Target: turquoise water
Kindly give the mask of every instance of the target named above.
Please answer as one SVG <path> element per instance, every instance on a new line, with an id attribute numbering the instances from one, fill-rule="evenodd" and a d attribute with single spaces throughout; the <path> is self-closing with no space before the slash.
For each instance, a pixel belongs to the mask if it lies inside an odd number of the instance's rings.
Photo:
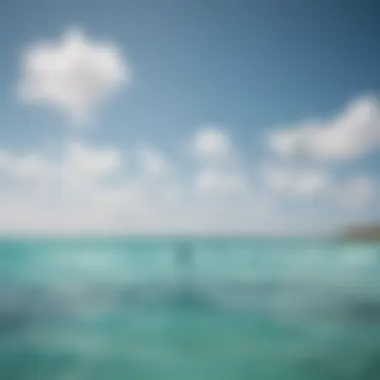
<path id="1" fill-rule="evenodd" d="M 261 379 L 301 380 L 316 379 L 380 379 L 380 245 L 347 244 L 299 239 L 259 239 L 217 238 L 187 239 L 193 252 L 193 261 L 187 266 L 178 264 L 174 251 L 181 239 L 153 238 L 114 238 L 30 239 L 3 238 L 0 243 L 0 379 L 72 380 L 77 379 L 177 379 L 217 380 Z"/>

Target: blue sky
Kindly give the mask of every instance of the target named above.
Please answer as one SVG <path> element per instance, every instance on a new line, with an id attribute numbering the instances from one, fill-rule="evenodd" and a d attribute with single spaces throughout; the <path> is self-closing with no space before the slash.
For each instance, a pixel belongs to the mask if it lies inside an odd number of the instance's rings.
<path id="1" fill-rule="evenodd" d="M 300 0 L 232 1 L 137 0 L 133 1 L 34 1 L 32 8 L 26 0 L 4 1 L 0 6 L 1 65 L 0 76 L 0 203 L 5 211 L 0 219 L 0 229 L 45 230 L 210 231 L 246 232 L 317 231 L 380 217 L 377 195 L 379 178 L 380 110 L 378 99 L 380 57 L 378 46 L 380 32 L 377 19 L 380 9 L 374 1 L 309 2 Z"/>

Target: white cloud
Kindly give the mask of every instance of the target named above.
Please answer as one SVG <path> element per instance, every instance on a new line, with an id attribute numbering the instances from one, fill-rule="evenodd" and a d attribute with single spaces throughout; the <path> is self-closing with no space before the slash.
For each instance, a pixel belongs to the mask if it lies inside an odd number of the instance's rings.
<path id="1" fill-rule="evenodd" d="M 240 173 L 234 173 L 222 172 L 207 170 L 203 170 L 195 177 L 194 182 L 194 186 L 196 191 L 203 193 L 223 194 L 227 194 L 240 193 L 248 189 L 248 185 L 246 179 L 244 175 Z"/>
<path id="2" fill-rule="evenodd" d="M 248 181 L 242 169 L 239 155 L 230 136 L 219 126 L 215 124 L 204 124 L 199 128 L 197 133 L 192 137 L 190 145 L 195 159 L 200 165 L 193 178 L 193 188 L 197 193 L 206 194 L 231 194 L 242 193 L 248 189 Z"/>
<path id="3" fill-rule="evenodd" d="M 211 124 L 202 125 L 192 140 L 191 145 L 192 150 L 196 158 L 209 161 L 216 162 L 231 159 L 234 152 L 233 144 L 227 133 L 222 130 L 219 126 Z"/>
<path id="4" fill-rule="evenodd" d="M 372 152 L 376 149 L 380 148 L 380 108 L 379 101 L 373 97 L 363 97 L 349 104 L 343 113 L 329 120 L 322 122 L 301 123 L 288 130 L 277 131 L 269 135 L 269 144 L 272 150 L 279 155 L 284 157 L 305 156 L 317 159 L 330 160 L 346 160 L 356 158 Z"/>
<path id="5" fill-rule="evenodd" d="M 296 227 L 310 229 L 313 222 L 313 202 L 303 204 L 307 207 L 301 217 L 311 224 L 297 222 L 299 216 L 287 214 L 282 202 L 285 196 L 306 198 L 324 194 L 327 208 L 333 202 L 346 208 L 354 204 L 363 205 L 365 200 L 377 195 L 370 180 L 359 177 L 337 182 L 322 172 L 301 170 L 279 167 L 268 167 L 265 178 L 272 192 L 267 190 L 259 179 L 254 188 L 243 171 L 203 167 L 191 177 L 178 176 L 181 171 L 180 162 L 176 161 L 177 170 L 157 181 L 155 176 L 162 170 L 152 170 L 153 177 L 147 177 L 142 167 L 135 173 L 133 163 L 138 149 L 123 153 L 111 146 L 101 146 L 78 140 L 64 144 L 60 155 L 53 156 L 42 150 L 18 155 L 8 151 L 0 152 L 0 209 L 0 230 L 69 232 L 76 231 L 100 231 L 189 232 L 193 233 L 222 232 L 290 230 Z M 149 152 L 161 152 L 153 146 L 149 146 Z"/>
<path id="6" fill-rule="evenodd" d="M 171 164 L 170 164 L 168 159 L 164 155 L 164 154 L 157 149 L 149 145 L 145 145 L 137 149 L 137 158 L 141 169 L 143 173 L 150 177 L 159 177 L 168 175 L 172 170 Z"/>
<path id="7" fill-rule="evenodd" d="M 7 151 L 0 152 L 0 182 L 7 185 L 0 187 L 0 226 L 1 230 L 56 232 L 89 231 L 107 231 L 202 232 L 224 230 L 238 231 L 254 228 L 254 222 L 257 217 L 257 211 L 249 212 L 251 205 L 246 203 L 240 195 L 244 194 L 247 200 L 247 183 L 243 175 L 236 172 L 202 172 L 197 179 L 198 192 L 193 189 L 194 183 L 176 175 L 176 171 L 171 171 L 171 176 L 164 176 L 162 181 L 155 181 L 156 175 L 162 172 L 161 165 L 150 163 L 152 152 L 160 152 L 153 146 L 149 146 L 149 150 L 145 151 L 142 157 L 149 156 L 147 170 L 154 176 L 147 178 L 142 166 L 138 172 L 134 172 L 133 162 L 139 149 L 129 151 L 123 154 L 115 148 L 99 146 L 76 140 L 65 143 L 59 156 L 53 156 L 42 150 L 36 152 L 17 155 Z M 215 197 L 211 203 L 204 193 L 218 195 L 239 194 L 232 203 Z"/>
<path id="8" fill-rule="evenodd" d="M 120 152 L 111 148 L 94 148 L 87 145 L 80 141 L 72 141 L 67 144 L 63 153 L 62 161 L 58 170 L 60 170 L 63 177 L 68 180 L 85 181 L 94 181 L 118 170 L 121 165 L 122 156 Z"/>
<path id="9" fill-rule="evenodd" d="M 51 176 L 54 171 L 54 167 L 50 162 L 46 162 L 44 158 L 37 152 L 25 154 L 27 155 L 16 156 L 7 151 L 0 151 L 0 173 L 4 174 L 20 181 L 27 181 L 32 180 L 36 185 L 37 181 L 43 180 Z"/>
<path id="10" fill-rule="evenodd" d="M 0 189 L 0 207 L 2 211 L 0 218 L 0 229 L 13 230 L 42 231 L 115 230 L 123 229 L 134 230 L 154 229 L 158 231 L 167 217 L 164 209 L 178 198 L 177 191 L 172 182 L 163 182 L 158 185 L 146 180 L 144 169 L 155 176 L 161 168 L 152 157 L 157 158 L 153 153 L 159 151 L 153 147 L 143 152 L 143 162 L 146 166 L 135 175 L 128 172 L 129 164 L 134 155 L 132 151 L 127 158 L 118 150 L 111 147 L 97 146 L 77 140 L 64 144 L 60 157 L 53 157 L 43 151 L 18 155 L 5 151 L 0 152 L 0 180 L 3 185 Z"/>
<path id="11" fill-rule="evenodd" d="M 93 147 L 80 141 L 71 141 L 64 146 L 60 159 L 54 159 L 41 152 L 36 152 L 24 154 L 18 156 L 6 151 L 0 152 L 0 173 L 7 175 L 7 177 L 28 184 L 31 188 L 42 185 L 48 187 L 53 184 L 61 189 L 65 189 L 70 187 L 91 186 L 113 174 L 120 168 L 123 158 L 120 152 L 111 148 L 101 148 Z"/>
<path id="12" fill-rule="evenodd" d="M 317 171 L 305 170 L 272 166 L 266 166 L 263 171 L 265 182 L 270 189 L 283 195 L 300 197 L 311 196 L 322 193 L 328 189 L 330 185 L 330 179 L 328 175 L 321 171 Z"/>
<path id="13" fill-rule="evenodd" d="M 354 174 L 348 177 L 340 179 L 335 178 L 326 172 L 317 170 L 293 168 L 278 166 L 266 166 L 263 171 L 264 178 L 266 185 L 273 193 L 288 198 L 301 199 L 310 198 L 324 200 L 324 207 L 326 207 L 326 216 L 328 216 L 328 210 L 332 211 L 331 206 L 335 206 L 342 211 L 357 210 L 369 205 L 375 200 L 377 192 L 377 186 L 375 180 L 369 177 L 359 176 Z M 310 209 L 312 209 L 312 203 L 310 203 Z"/>
<path id="14" fill-rule="evenodd" d="M 372 179 L 367 177 L 354 177 L 347 180 L 337 184 L 333 190 L 333 196 L 335 201 L 341 205 L 348 208 L 356 208 L 370 205 L 373 200 L 375 199 L 377 191 L 378 191 L 376 182 Z"/>
<path id="15" fill-rule="evenodd" d="M 19 98 L 28 104 L 47 106 L 52 107 L 66 114 L 75 122 L 85 122 L 90 120 L 96 107 L 103 103 L 111 95 L 124 84 L 128 84 L 131 79 L 131 71 L 119 48 L 114 44 L 108 42 L 92 40 L 81 31 L 72 29 L 65 32 L 60 39 L 37 43 L 28 47 L 24 53 L 21 65 L 21 78 L 18 85 Z"/>

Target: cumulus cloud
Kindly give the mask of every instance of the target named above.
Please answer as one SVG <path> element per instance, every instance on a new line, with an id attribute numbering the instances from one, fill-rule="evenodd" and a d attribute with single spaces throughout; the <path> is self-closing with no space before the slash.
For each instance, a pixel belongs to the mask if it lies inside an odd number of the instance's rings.
<path id="1" fill-rule="evenodd" d="M 372 203 L 375 199 L 378 188 L 376 181 L 374 179 L 362 176 L 357 176 L 349 179 L 337 184 L 333 190 L 333 196 L 335 201 L 347 208 L 356 208 L 360 207 L 367 206 Z"/>
<path id="2" fill-rule="evenodd" d="M 374 179 L 356 174 L 343 178 L 338 179 L 325 171 L 313 169 L 300 169 L 300 168 L 269 165 L 264 168 L 262 172 L 265 183 L 267 187 L 273 194 L 295 199 L 323 199 L 325 208 L 331 210 L 331 205 L 337 206 L 342 210 L 353 210 L 365 207 L 369 205 L 375 200 L 378 187 Z"/>
<path id="3" fill-rule="evenodd" d="M 191 148 L 196 158 L 200 160 L 215 162 L 228 160 L 232 158 L 234 151 L 233 143 L 229 136 L 220 126 L 212 124 L 206 124 L 201 126 L 191 141 Z"/>
<path id="4" fill-rule="evenodd" d="M 123 152 L 111 146 L 91 144 L 82 140 L 75 140 L 64 143 L 61 151 L 52 155 L 47 151 L 41 150 L 17 154 L 7 151 L 0 151 L 0 180 L 3 185 L 0 190 L 0 230 L 53 232 L 110 231 L 196 232 L 253 230 L 261 219 L 253 208 L 253 198 L 248 201 L 246 178 L 238 172 L 226 171 L 203 171 L 196 174 L 193 183 L 190 176 L 184 179 L 171 169 L 168 176 L 166 167 L 171 161 L 155 147 L 150 145 Z M 226 202 L 225 196 L 234 194 L 238 195 L 233 202 Z M 212 195 L 223 195 L 222 200 Z"/>
<path id="5" fill-rule="evenodd" d="M 176 227 L 175 214 L 171 209 L 177 199 L 178 186 L 169 181 L 157 185 L 147 180 L 145 172 L 154 178 L 163 171 L 163 162 L 156 148 L 133 151 L 126 155 L 116 148 L 95 145 L 78 140 L 65 143 L 60 154 L 52 156 L 43 151 L 21 154 L 15 154 L 9 151 L 0 151 L 0 180 L 2 184 L 0 191 L 0 207 L 2 211 L 0 218 L 0 228 L 4 230 L 51 231 L 65 232 L 87 230 L 116 231 L 120 229 L 135 230 L 151 230 L 158 231 Z M 133 162 L 137 165 L 134 171 L 129 169 Z M 141 163 L 144 167 L 140 168 Z"/>
<path id="6" fill-rule="evenodd" d="M 143 146 L 139 147 L 136 151 L 137 158 L 141 171 L 146 175 L 150 177 L 155 177 L 155 178 L 168 175 L 172 170 L 172 166 L 169 161 L 162 152 L 155 148 L 147 144 Z"/>
<path id="7" fill-rule="evenodd" d="M 328 174 L 321 171 L 289 168 L 278 166 L 266 166 L 263 170 L 264 179 L 269 189 L 287 196 L 306 197 L 313 196 L 326 191 L 331 184 L 331 180 Z"/>
<path id="8" fill-rule="evenodd" d="M 21 186 L 28 186 L 30 191 L 39 187 L 44 186 L 46 182 L 53 178 L 58 167 L 52 162 L 45 159 L 45 157 L 38 152 L 32 152 L 25 154 L 17 155 L 7 151 L 1 151 L 0 154 L 3 158 L 0 164 L 0 178 L 2 185 L 2 190 L 7 190 L 7 187 L 20 185 Z"/>
<path id="9" fill-rule="evenodd" d="M 350 103 L 342 113 L 331 119 L 319 122 L 302 123 L 287 130 L 280 130 L 269 134 L 269 145 L 272 150 L 280 156 L 285 157 L 306 157 L 323 160 L 329 160 L 342 161 L 356 158 L 372 152 L 380 147 L 380 107 L 378 99 L 374 97 L 364 97 Z"/>
<path id="10" fill-rule="evenodd" d="M 56 160 L 40 152 L 36 152 L 19 155 L 12 154 L 6 151 L 0 152 L 0 156 L 8 158 L 2 161 L 0 167 L 0 171 L 17 180 L 24 182 L 30 182 L 30 185 L 36 185 L 38 180 L 46 185 L 52 182 L 60 181 L 60 186 L 64 187 L 75 184 L 94 183 L 102 179 L 115 172 L 121 164 L 121 153 L 114 149 L 110 148 L 101 148 L 93 147 L 80 141 L 70 141 L 64 147 L 61 157 Z"/>
<path id="11" fill-rule="evenodd" d="M 216 171 L 208 170 L 203 170 L 195 176 L 194 182 L 194 186 L 195 190 L 201 193 L 208 194 L 234 194 L 243 192 L 247 190 L 248 186 L 247 181 L 244 175 L 240 173 L 232 173 Z"/>
<path id="12" fill-rule="evenodd" d="M 52 107 L 64 113 L 74 122 L 86 122 L 92 119 L 95 108 L 105 101 L 124 84 L 128 84 L 131 79 L 131 71 L 129 65 L 118 46 L 113 43 L 91 39 L 79 30 L 70 29 L 63 34 L 60 39 L 38 42 L 26 48 L 23 55 L 21 65 L 21 77 L 17 87 L 19 99 L 28 104 Z"/>
<path id="13" fill-rule="evenodd" d="M 122 154 L 114 148 L 95 148 L 85 144 L 81 141 L 70 141 L 65 148 L 63 154 L 62 161 L 57 169 L 57 173 L 62 175 L 63 178 L 69 181 L 81 181 L 92 182 L 100 179 L 107 175 L 115 172 L 121 166 Z"/>
<path id="14" fill-rule="evenodd" d="M 80 141 L 71 141 L 65 145 L 60 158 L 54 158 L 41 151 L 39 152 L 16 155 L 6 151 L 0 152 L 0 156 L 8 158 L 2 161 L 0 167 L 0 177 L 3 185 L 0 192 L 0 202 L 1 206 L 12 204 L 15 211 L 14 218 L 19 208 L 19 218 L 25 221 L 29 214 L 35 215 L 34 224 L 33 219 L 30 215 L 31 227 L 38 225 L 41 218 L 45 221 L 45 228 L 49 228 L 52 218 L 57 222 L 65 214 L 71 214 L 71 220 L 74 226 L 83 211 L 90 225 L 94 222 L 94 214 L 98 214 L 99 222 L 102 218 L 98 210 L 104 203 L 103 198 L 107 197 L 108 191 L 107 181 L 118 169 L 123 161 L 121 153 L 111 148 L 103 148 L 91 146 Z M 20 222 L 19 227 L 25 224 Z M 83 219 L 83 215 L 79 218 Z"/>
<path id="15" fill-rule="evenodd" d="M 352 177 L 338 182 L 322 171 L 311 171 L 272 165 L 264 168 L 264 181 L 251 179 L 243 171 L 203 166 L 188 176 L 181 176 L 181 164 L 178 156 L 176 163 L 178 170 L 167 172 L 166 165 L 171 169 L 171 160 L 152 144 L 122 152 L 114 147 L 94 144 L 79 139 L 64 143 L 59 155 L 40 150 L 18 154 L 7 151 L 0 151 L 0 207 L 2 211 L 0 218 L 0 230 L 53 231 L 63 232 L 82 231 L 129 231 L 180 232 L 261 231 L 275 228 L 285 230 L 297 224 L 297 215 L 284 214 L 281 201 L 286 197 L 306 200 L 323 194 L 326 200 L 343 207 L 361 207 L 376 196 L 376 188 L 371 180 L 363 177 Z M 313 202 L 310 202 L 310 223 L 313 224 Z"/>
<path id="16" fill-rule="evenodd" d="M 20 156 L 19 157 L 11 154 L 10 152 L 4 151 L 0 151 L 0 173 L 7 174 L 8 176 L 12 176 L 16 179 L 21 181 L 33 179 L 35 183 L 40 180 L 45 178 L 51 175 L 54 169 L 52 165 L 44 160 L 44 159 L 40 154 L 35 152 Z"/>
<path id="17" fill-rule="evenodd" d="M 248 189 L 248 182 L 247 177 L 242 169 L 239 154 L 231 138 L 223 128 L 216 124 L 203 124 L 198 130 L 196 134 L 192 137 L 190 145 L 196 162 L 200 165 L 193 178 L 193 189 L 200 194 L 225 194 L 223 195 L 242 193 Z"/>

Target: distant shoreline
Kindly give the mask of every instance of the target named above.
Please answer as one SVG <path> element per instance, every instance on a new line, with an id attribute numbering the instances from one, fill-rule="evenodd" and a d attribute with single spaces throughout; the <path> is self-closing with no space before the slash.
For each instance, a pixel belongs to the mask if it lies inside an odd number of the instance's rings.
<path id="1" fill-rule="evenodd" d="M 380 242 L 380 225 L 369 225 L 365 226 L 360 226 L 348 228 L 339 235 L 338 238 L 345 241 L 349 241 L 370 242 Z"/>

